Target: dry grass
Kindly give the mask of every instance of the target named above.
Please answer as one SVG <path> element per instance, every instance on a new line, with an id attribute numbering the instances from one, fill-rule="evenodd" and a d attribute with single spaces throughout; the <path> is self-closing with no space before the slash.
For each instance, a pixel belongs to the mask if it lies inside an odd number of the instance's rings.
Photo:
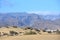
<path id="1" fill-rule="evenodd" d="M 4 37 L 0 37 L 0 40 L 60 40 L 60 35 L 24 35 L 22 36 L 12 36 Z"/>
<path id="2" fill-rule="evenodd" d="M 54 36 L 52 33 L 52 35 L 45 32 L 46 33 L 40 32 L 43 34 L 31 35 L 23 35 L 11 36 L 4 36 L 0 37 L 0 40 L 60 40 L 60 35 L 55 34 Z M 11 30 L 19 32 L 30 31 L 28 30 L 24 30 L 20 28 L 0 28 L 0 32 L 7 32 L 7 33 Z"/>

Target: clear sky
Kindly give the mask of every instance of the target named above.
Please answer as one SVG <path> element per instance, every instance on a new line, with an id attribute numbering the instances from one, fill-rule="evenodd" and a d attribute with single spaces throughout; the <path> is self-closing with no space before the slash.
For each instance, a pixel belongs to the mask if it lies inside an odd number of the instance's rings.
<path id="1" fill-rule="evenodd" d="M 28 12 L 33 11 L 60 11 L 60 0 L 0 0 L 0 12 L 25 12 L 30 11 Z"/>

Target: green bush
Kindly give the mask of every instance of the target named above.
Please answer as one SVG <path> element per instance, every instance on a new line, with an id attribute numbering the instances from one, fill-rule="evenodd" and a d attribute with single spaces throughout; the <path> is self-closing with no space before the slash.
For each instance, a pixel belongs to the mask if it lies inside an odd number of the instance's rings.
<path id="1" fill-rule="evenodd" d="M 33 35 L 37 33 L 32 31 L 31 31 L 29 32 L 25 32 L 24 36 L 25 35 Z"/>

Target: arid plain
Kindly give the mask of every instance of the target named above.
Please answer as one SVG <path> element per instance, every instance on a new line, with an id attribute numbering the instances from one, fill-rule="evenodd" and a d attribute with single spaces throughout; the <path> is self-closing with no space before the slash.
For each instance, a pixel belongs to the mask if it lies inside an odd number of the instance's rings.
<path id="1" fill-rule="evenodd" d="M 6 34 L 7 35 L 4 35 L 0 36 L 0 40 L 60 40 L 60 35 L 55 34 L 51 34 L 44 32 L 40 32 L 40 34 L 36 33 L 38 34 L 28 35 L 23 35 L 24 31 L 25 32 L 31 31 L 29 30 L 31 29 L 25 30 L 21 28 L 14 28 L 12 27 L 8 28 L 2 27 L 4 28 L 0 28 L 0 32 L 3 32 L 0 34 L 7 33 L 9 34 L 9 31 L 13 31 L 20 32 L 20 34 L 11 36 Z M 33 30 L 31 30 L 35 32 L 37 31 Z"/>

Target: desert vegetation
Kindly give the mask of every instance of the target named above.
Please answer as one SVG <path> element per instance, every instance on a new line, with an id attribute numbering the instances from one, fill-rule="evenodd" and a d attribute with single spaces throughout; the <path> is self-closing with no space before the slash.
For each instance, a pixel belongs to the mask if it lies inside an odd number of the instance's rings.
<path id="1" fill-rule="evenodd" d="M 10 31 L 10 36 L 18 35 L 18 33 L 14 31 Z"/>
<path id="2" fill-rule="evenodd" d="M 13 28 L 17 28 L 17 26 L 12 26 Z"/>
<path id="3" fill-rule="evenodd" d="M 50 34 L 54 33 L 58 35 L 59 33 L 60 35 L 60 31 L 57 29 L 58 30 L 51 32 L 53 31 L 46 31 L 45 29 L 41 30 L 36 28 L 28 27 L 24 27 L 26 28 L 22 28 L 22 29 L 24 32 L 20 32 L 20 29 L 18 32 L 14 30 L 13 30 L 9 29 L 11 30 L 7 29 L 9 30 L 9 34 L 4 32 L 0 32 L 0 37 L 2 33 L 4 35 L 2 36 L 8 35 L 12 36 L 22 34 L 23 33 L 23 35 L 31 35 L 35 34 L 33 35 L 41 33 L 42 35 L 41 31 L 44 33 L 45 32 L 49 34 Z M 16 28 L 18 30 L 17 26 L 13 26 L 13 29 Z M 10 28 L 8 26 L 5 28 Z M 34 30 L 34 31 L 33 32 L 33 30 Z"/>
<path id="4" fill-rule="evenodd" d="M 18 37 L 20 40 L 21 38 L 26 38 L 26 40 L 29 38 L 30 38 L 30 40 L 32 40 L 33 39 L 34 40 L 33 37 L 35 38 L 35 37 L 38 37 L 38 40 L 39 40 L 39 37 L 41 39 L 40 37 L 44 37 L 44 40 L 45 38 L 47 39 L 46 37 L 48 37 L 49 38 L 51 36 L 51 37 L 53 36 L 53 37 L 56 37 L 57 36 L 58 37 L 57 35 L 60 35 L 60 31 L 57 29 L 57 30 L 52 32 L 52 31 L 46 31 L 44 28 L 42 31 L 41 29 L 33 28 L 31 27 L 20 28 L 20 27 L 15 26 L 11 28 L 10 27 L 4 27 L 4 30 L 3 27 L 2 28 L 0 28 L 0 38 L 2 40 L 3 37 L 9 38 L 10 39 L 11 36 L 13 40 L 16 37 L 16 39 L 15 40 L 18 40 Z M 22 37 L 20 38 L 20 37 Z M 31 36 L 30 35 L 31 35 Z M 46 36 L 45 35 L 46 35 Z M 30 36 L 30 37 L 29 36 Z M 60 36 L 59 36 L 60 37 Z M 30 38 L 31 37 L 31 38 Z M 32 39 L 31 39 L 32 38 Z M 51 39 L 51 38 L 50 38 Z M 24 40 L 25 40 L 25 39 Z M 53 39 L 54 40 L 54 39 Z"/>
<path id="5" fill-rule="evenodd" d="M 24 35 L 33 35 L 37 34 L 37 33 L 33 31 L 28 31 L 30 32 L 25 32 Z"/>
<path id="6" fill-rule="evenodd" d="M 27 29 L 33 30 L 33 28 L 31 27 L 25 27 L 24 30 L 29 30 Z"/>
<path id="7" fill-rule="evenodd" d="M 60 32 L 57 28 L 56 34 L 60 34 Z"/>

